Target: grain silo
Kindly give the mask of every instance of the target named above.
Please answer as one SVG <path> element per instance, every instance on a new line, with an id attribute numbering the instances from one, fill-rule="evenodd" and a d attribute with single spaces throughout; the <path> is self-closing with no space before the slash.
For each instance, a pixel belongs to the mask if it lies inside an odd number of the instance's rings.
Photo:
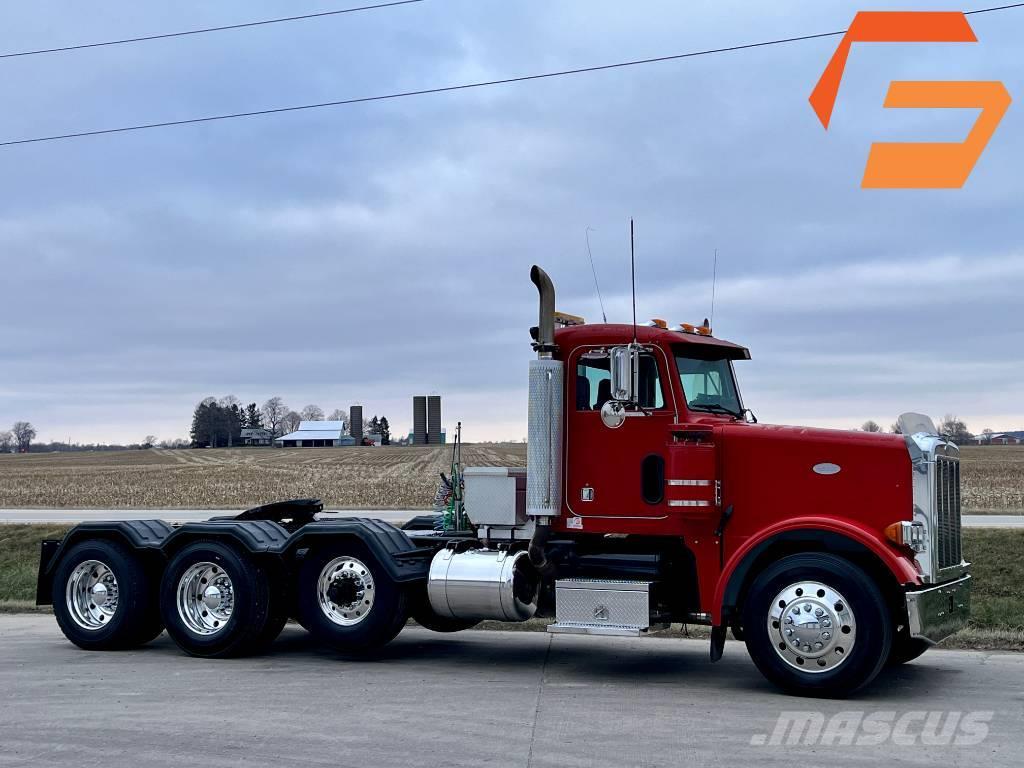
<path id="1" fill-rule="evenodd" d="M 427 444 L 441 444 L 441 397 L 437 395 L 427 396 Z"/>
<path id="2" fill-rule="evenodd" d="M 363 413 L 362 406 L 356 405 L 350 406 L 350 436 L 356 439 L 356 445 L 361 445 L 363 436 Z"/>
<path id="3" fill-rule="evenodd" d="M 424 396 L 413 396 L 413 440 L 416 445 L 427 444 L 427 398 Z"/>

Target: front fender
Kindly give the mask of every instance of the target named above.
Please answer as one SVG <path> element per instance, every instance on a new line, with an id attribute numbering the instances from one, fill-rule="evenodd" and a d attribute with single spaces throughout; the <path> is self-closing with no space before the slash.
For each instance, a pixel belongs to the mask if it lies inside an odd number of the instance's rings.
<path id="1" fill-rule="evenodd" d="M 836 536 L 873 554 L 892 575 L 899 585 L 922 584 L 921 577 L 911 560 L 902 556 L 874 530 L 847 520 L 824 516 L 806 516 L 781 522 L 767 528 L 748 540 L 730 556 L 717 581 L 710 613 L 714 624 L 721 625 L 725 606 L 734 604 L 751 568 L 759 556 L 774 544 L 789 541 L 805 541 L 820 542 L 825 539 L 823 551 L 830 551 L 827 540 Z"/>

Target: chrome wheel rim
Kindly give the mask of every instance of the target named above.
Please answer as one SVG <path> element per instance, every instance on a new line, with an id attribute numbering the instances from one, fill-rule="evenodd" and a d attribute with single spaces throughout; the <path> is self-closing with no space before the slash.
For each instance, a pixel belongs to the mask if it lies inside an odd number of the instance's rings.
<path id="1" fill-rule="evenodd" d="M 317 585 L 319 605 L 325 616 L 336 625 L 346 627 L 354 626 L 365 620 L 372 609 L 375 598 L 375 587 L 372 573 L 367 565 L 354 557 L 344 556 L 333 559 L 325 565 L 320 574 Z"/>
<path id="2" fill-rule="evenodd" d="M 92 631 L 98 630 L 109 624 L 117 608 L 119 596 L 118 584 L 113 572 L 105 563 L 95 560 L 86 560 L 79 564 L 69 576 L 66 586 L 66 606 L 73 621 L 81 628 Z"/>
<path id="3" fill-rule="evenodd" d="M 233 582 L 222 567 L 212 562 L 200 562 L 191 566 L 184 572 L 179 580 L 177 591 L 177 607 L 179 616 L 188 630 L 198 635 L 205 636 L 214 635 L 224 630 L 231 616 L 234 604 Z"/>
<path id="4" fill-rule="evenodd" d="M 856 619 L 848 601 L 838 590 L 818 582 L 806 581 L 790 585 L 777 594 L 771 606 L 767 620 L 768 633 L 777 654 L 787 665 L 802 672 L 816 674 L 836 669 L 849 657 L 855 645 L 857 629 Z"/>

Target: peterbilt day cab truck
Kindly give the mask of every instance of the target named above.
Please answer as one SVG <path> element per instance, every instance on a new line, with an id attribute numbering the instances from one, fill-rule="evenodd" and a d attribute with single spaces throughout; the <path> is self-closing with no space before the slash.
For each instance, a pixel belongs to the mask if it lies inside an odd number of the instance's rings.
<path id="1" fill-rule="evenodd" d="M 709 624 L 711 661 L 721 658 L 728 630 L 744 642 L 757 667 L 770 680 L 791 693 L 845 695 L 871 681 L 884 665 L 911 660 L 967 623 L 971 576 L 961 551 L 958 449 L 919 414 L 901 416 L 902 436 L 758 424 L 740 398 L 733 363 L 750 358 L 747 348 L 716 338 L 703 326 L 589 324 L 555 312 L 555 287 L 536 265 L 530 275 L 539 292 L 539 324 L 531 330 L 536 358 L 530 362 L 527 468 L 468 468 L 451 482 L 461 506 L 452 514 L 399 528 L 372 519 L 327 517 L 315 499 L 268 504 L 235 516 L 173 527 L 160 520 L 80 524 L 61 541 L 43 542 L 37 601 L 51 605 L 67 639 L 87 650 L 138 647 L 165 629 L 186 654 L 219 658 L 257 652 L 274 639 L 290 616 L 334 648 L 351 655 L 371 651 L 393 640 L 410 617 L 439 633 L 466 629 L 483 620 L 519 621 L 553 616 L 548 632 L 620 636 L 651 635 L 676 623 Z"/>

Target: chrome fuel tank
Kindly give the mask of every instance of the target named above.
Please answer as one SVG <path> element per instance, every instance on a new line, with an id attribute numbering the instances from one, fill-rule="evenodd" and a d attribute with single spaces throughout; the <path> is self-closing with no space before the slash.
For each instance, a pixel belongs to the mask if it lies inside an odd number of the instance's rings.
<path id="1" fill-rule="evenodd" d="M 506 550 L 474 549 L 461 552 L 446 549 L 437 553 L 432 560 L 428 580 L 428 596 L 432 608 L 440 617 L 473 620 L 524 621 L 536 613 L 539 590 L 539 579 L 525 551 L 511 553 Z"/>

